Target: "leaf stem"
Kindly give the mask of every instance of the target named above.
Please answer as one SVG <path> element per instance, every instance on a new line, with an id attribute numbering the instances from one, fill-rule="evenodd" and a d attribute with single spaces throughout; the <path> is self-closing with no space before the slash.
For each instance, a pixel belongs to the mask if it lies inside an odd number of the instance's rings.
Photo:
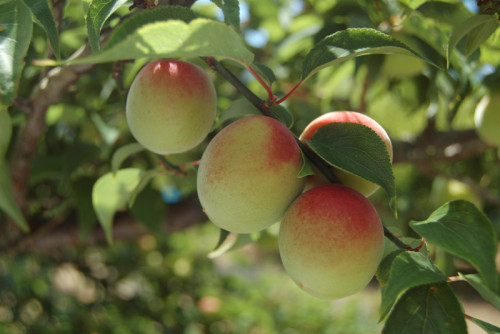
<path id="1" fill-rule="evenodd" d="M 396 236 L 391 232 L 384 226 L 383 225 L 384 232 L 384 236 L 387 238 L 399 248 L 406 250 L 411 250 L 411 247 L 403 242 Z"/>
<path id="2" fill-rule="evenodd" d="M 161 155 L 158 155 L 158 157 L 161 163 L 165 169 L 166 170 L 180 176 L 187 176 L 187 173 L 183 170 L 177 166 L 168 161 L 165 156 Z"/>
<path id="3" fill-rule="evenodd" d="M 217 61 L 214 57 L 206 57 L 204 59 L 211 69 L 217 72 L 236 88 L 240 93 L 266 116 L 274 118 L 272 113 L 269 108 L 270 107 L 268 103 L 257 96 L 250 90 L 230 71 L 221 63 Z"/>
<path id="4" fill-rule="evenodd" d="M 248 66 L 247 70 L 253 75 L 256 79 L 264 88 L 268 94 L 268 97 L 269 101 L 273 101 L 276 100 L 277 97 L 273 94 L 271 87 L 267 84 L 251 66 Z"/>
<path id="5" fill-rule="evenodd" d="M 280 104 L 290 97 L 295 91 L 297 89 L 300 87 L 303 81 L 304 80 L 300 80 L 285 96 L 278 100 L 272 103 L 274 104 L 271 105 L 278 105 Z"/>

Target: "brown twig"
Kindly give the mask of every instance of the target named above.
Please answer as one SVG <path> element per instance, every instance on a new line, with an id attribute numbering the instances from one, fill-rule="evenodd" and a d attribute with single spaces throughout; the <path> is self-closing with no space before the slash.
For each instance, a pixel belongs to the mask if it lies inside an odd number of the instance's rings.
<path id="1" fill-rule="evenodd" d="M 67 247 L 99 245 L 105 245 L 107 241 L 103 229 L 99 226 L 92 230 L 84 241 L 80 239 L 80 231 L 73 215 L 63 221 L 53 225 L 49 233 L 36 233 L 28 237 L 23 238 L 17 242 L 6 247 L 0 247 L 0 253 L 13 253 L 28 252 L 34 250 L 38 252 L 47 253 Z M 196 196 L 191 196 L 176 204 L 167 206 L 167 217 L 164 222 L 162 228 L 168 233 L 173 233 L 208 220 Z M 130 240 L 135 239 L 152 231 L 138 221 L 127 213 L 116 214 L 113 224 L 113 238 L 119 240 Z"/>

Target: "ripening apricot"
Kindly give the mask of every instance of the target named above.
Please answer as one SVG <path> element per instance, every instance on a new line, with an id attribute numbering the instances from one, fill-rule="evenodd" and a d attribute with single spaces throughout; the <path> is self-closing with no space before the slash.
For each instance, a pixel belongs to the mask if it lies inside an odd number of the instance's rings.
<path id="1" fill-rule="evenodd" d="M 297 177 L 302 163 L 301 152 L 293 136 L 285 126 L 277 120 L 264 116 L 248 116 L 228 125 L 213 138 L 207 147 L 200 161 L 197 179 L 197 188 L 200 201 L 207 215 L 214 224 L 228 231 L 239 233 L 249 233 L 259 231 L 279 221 L 283 216 L 290 203 L 301 193 L 305 179 Z"/>
<path id="2" fill-rule="evenodd" d="M 180 153 L 191 149 L 201 143 L 211 129 L 216 113 L 216 93 L 213 83 L 208 75 L 201 67 L 182 61 L 169 59 L 156 61 L 148 64 L 138 73 L 131 85 L 126 102 L 126 114 L 129 127 L 133 135 L 138 142 L 151 151 L 159 154 Z"/>
<path id="3" fill-rule="evenodd" d="M 368 199 L 353 189 L 342 185 L 334 184 L 320 185 L 305 192 L 292 203 L 281 223 L 279 234 L 279 251 L 285 269 L 296 284 L 309 294 L 322 299 L 339 299 L 353 294 L 364 288 L 370 281 L 374 275 L 382 258 L 384 247 L 384 235 L 382 223 L 374 207 Z"/>
<path id="4" fill-rule="evenodd" d="M 369 127 L 382 139 L 386 146 L 389 157 L 392 162 L 393 155 L 392 144 L 388 135 L 384 128 L 372 118 L 361 113 L 350 111 L 334 111 L 322 115 L 313 120 L 303 131 L 299 138 L 304 144 L 307 140 L 311 140 L 315 132 L 322 126 L 331 123 L 341 122 L 358 123 Z M 376 191 L 380 186 L 361 177 L 336 168 L 332 167 L 332 171 L 341 183 L 354 189 L 368 197 Z M 328 183 L 328 180 L 322 175 L 318 173 L 317 174 L 309 176 L 305 188 L 307 190 L 318 185 Z"/>

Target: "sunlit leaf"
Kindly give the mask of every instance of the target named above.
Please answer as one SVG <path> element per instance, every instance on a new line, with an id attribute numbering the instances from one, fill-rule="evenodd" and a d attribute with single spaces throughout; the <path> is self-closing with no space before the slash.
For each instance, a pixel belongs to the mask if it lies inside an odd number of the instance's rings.
<path id="1" fill-rule="evenodd" d="M 115 173 L 110 172 L 100 177 L 93 186 L 92 197 L 93 206 L 99 221 L 103 228 L 108 242 L 112 243 L 113 238 L 112 234 L 113 222 L 113 217 L 117 211 L 124 209 L 131 196 L 139 184 L 142 173 L 140 169 L 135 168 L 121 169 Z"/>
<path id="2" fill-rule="evenodd" d="M 100 33 L 103 26 L 106 20 L 120 7 L 128 1 L 126 0 L 93 0 L 89 7 L 87 12 L 86 19 L 87 31 L 90 45 L 94 51 L 98 51 L 100 48 L 99 39 L 100 41 Z"/>
<path id="3" fill-rule="evenodd" d="M 141 175 L 140 180 L 130 197 L 129 202 L 129 207 L 133 206 L 135 201 L 135 200 L 140 193 L 148 184 L 154 177 L 165 173 L 161 170 L 150 170 L 146 172 L 143 172 Z"/>
<path id="4" fill-rule="evenodd" d="M 113 155 L 111 161 L 111 168 L 113 172 L 116 172 L 120 167 L 123 162 L 129 157 L 137 153 L 145 150 L 145 149 L 141 144 L 137 143 L 132 143 L 123 146 L 116 150 L 116 151 Z"/>
<path id="5" fill-rule="evenodd" d="M 209 259 L 213 259 L 220 256 L 225 253 L 233 249 L 236 249 L 252 242 L 256 240 L 260 236 L 260 232 L 249 234 L 240 234 L 227 231 L 221 228 L 218 242 L 213 251 L 208 254 Z"/>
<path id="6" fill-rule="evenodd" d="M 23 60 L 28 49 L 31 39 L 33 26 L 32 22 L 32 14 L 28 6 L 21 0 L 12 0 L 7 2 L 0 4 L 0 95 L 0 103 L 7 104 L 11 104 L 16 92 L 21 74 L 24 64 Z"/>
<path id="7" fill-rule="evenodd" d="M 168 20 L 180 20 L 187 23 L 197 18 L 196 14 L 191 10 L 189 8 L 177 6 L 158 6 L 158 7 L 137 13 L 126 20 L 116 28 L 104 46 L 105 50 L 111 48 L 115 45 L 121 43 L 122 41 L 141 27 L 156 22 L 164 22 Z"/>
<path id="8" fill-rule="evenodd" d="M 419 222 L 413 221 L 410 224 L 411 228 L 429 241 L 444 249 L 448 252 L 468 261 L 477 268 L 487 286 L 495 292 L 498 286 L 498 274 L 496 270 L 495 258 L 497 250 L 497 242 L 495 230 L 490 220 L 478 209 L 470 202 L 463 200 L 456 200 L 448 203 L 442 206 L 432 213 L 428 219 Z"/>
<path id="9" fill-rule="evenodd" d="M 475 30 L 470 42 L 468 40 L 467 55 L 473 52 L 481 43 L 485 41 L 494 30 L 498 27 L 498 23 L 495 17 L 490 15 L 474 15 L 455 28 L 449 40 L 447 56 L 447 62 L 450 63 L 451 54 L 457 45 L 459 41 L 467 35 Z M 486 25 L 478 30 L 475 29 L 482 26 Z"/>
<path id="10" fill-rule="evenodd" d="M 241 38 L 232 28 L 220 22 L 206 19 L 196 19 L 188 23 L 178 20 L 171 20 L 164 22 L 156 22 L 142 26 L 132 31 L 120 40 L 116 40 L 113 45 L 107 45 L 98 53 L 85 58 L 75 60 L 70 63 L 91 63 L 143 58 L 180 57 L 206 57 L 210 56 L 230 59 L 247 67 L 253 60 L 253 54 L 245 47 Z"/>
<path id="11" fill-rule="evenodd" d="M 426 58 L 421 56 L 404 43 L 388 35 L 373 29 L 363 28 L 352 28 L 337 32 L 324 38 L 311 49 L 303 62 L 302 79 L 305 80 L 323 68 L 334 65 L 352 58 L 364 55 L 396 53 L 414 56 L 419 58 L 437 67 L 440 67 Z"/>
<path id="12" fill-rule="evenodd" d="M 469 56 L 481 46 L 496 30 L 499 26 L 498 20 L 493 21 L 488 21 L 476 27 L 471 31 L 469 33 L 467 37 L 465 48 L 466 56 Z"/>

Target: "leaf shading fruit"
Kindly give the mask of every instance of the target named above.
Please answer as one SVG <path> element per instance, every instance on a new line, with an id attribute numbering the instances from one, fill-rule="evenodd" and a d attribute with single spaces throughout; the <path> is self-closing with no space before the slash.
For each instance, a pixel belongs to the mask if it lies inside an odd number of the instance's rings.
<path id="1" fill-rule="evenodd" d="M 309 294 L 322 299 L 339 299 L 353 294 L 364 288 L 373 277 L 382 258 L 384 247 L 384 237 L 383 226 L 375 209 L 368 199 L 356 191 L 346 186 L 335 184 L 320 185 L 305 192 L 292 203 L 281 223 L 279 234 L 279 251 L 285 269 L 296 284 Z"/>
<path id="2" fill-rule="evenodd" d="M 389 157 L 392 162 L 393 155 L 392 144 L 388 135 L 384 128 L 372 118 L 361 113 L 350 111 L 334 111 L 321 115 L 309 123 L 300 136 L 300 140 L 307 144 L 307 141 L 311 140 L 315 132 L 324 125 L 339 122 L 345 122 L 362 124 L 372 129 L 382 140 L 385 143 Z M 356 190 L 367 197 L 373 194 L 380 186 L 354 174 L 332 167 L 332 172 L 339 180 L 343 184 Z M 307 183 L 305 187 L 306 190 L 310 189 L 315 186 L 328 183 L 328 181 L 322 174 L 317 173 L 308 177 Z"/>
<path id="3" fill-rule="evenodd" d="M 301 167 L 302 159 L 300 150 L 293 136 L 285 126 L 277 120 L 264 116 L 247 116 L 227 126 L 214 137 L 207 147 L 200 161 L 197 179 L 198 196 L 205 211 L 212 222 L 221 228 L 235 233 L 252 233 L 268 227 L 281 219 L 290 203 L 303 191 L 304 179 L 297 177 Z"/>
<path id="4" fill-rule="evenodd" d="M 167 59 L 150 63 L 141 69 L 133 81 L 128 94 L 126 105 L 126 114 L 129 127 L 133 135 L 138 142 L 151 151 L 160 154 L 180 153 L 192 149 L 203 141 L 211 129 L 216 113 L 217 100 L 216 93 L 213 83 L 207 73 L 197 65 L 177 60 Z"/>

